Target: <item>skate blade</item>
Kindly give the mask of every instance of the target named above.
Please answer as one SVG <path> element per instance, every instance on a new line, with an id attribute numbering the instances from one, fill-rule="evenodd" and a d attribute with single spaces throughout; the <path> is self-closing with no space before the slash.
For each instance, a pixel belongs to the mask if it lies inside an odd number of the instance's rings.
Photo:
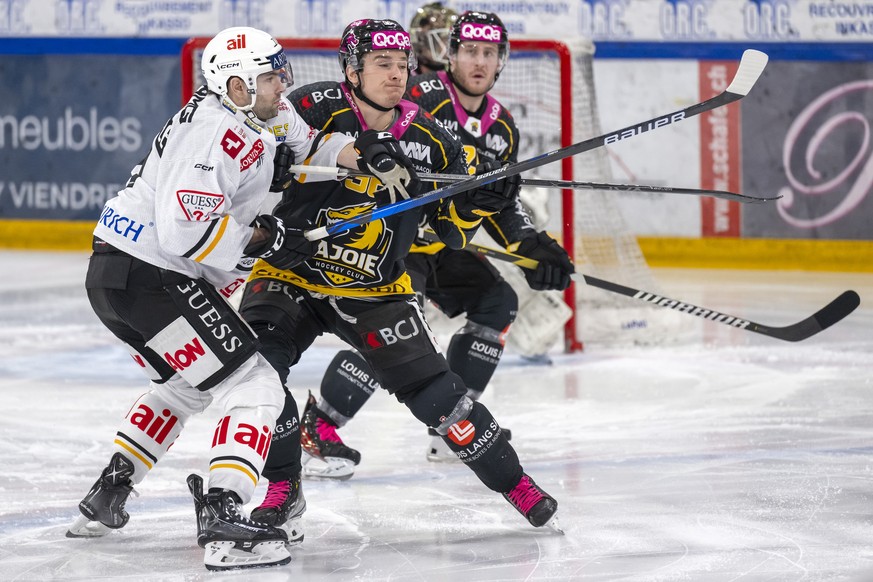
<path id="1" fill-rule="evenodd" d="M 287 533 L 288 539 L 286 545 L 290 547 L 298 545 L 302 543 L 304 538 L 304 531 L 301 517 L 296 518 L 290 518 L 283 524 L 278 527 Z"/>
<path id="2" fill-rule="evenodd" d="M 236 543 L 231 541 L 208 542 L 205 547 L 204 565 L 208 570 L 217 571 L 263 567 L 283 565 L 291 562 L 291 556 L 285 546 L 285 542 L 281 540 L 259 542 L 249 551 L 235 549 Z"/>
<path id="3" fill-rule="evenodd" d="M 100 522 L 90 520 L 81 514 L 70 527 L 66 533 L 66 537 L 71 538 L 86 538 L 103 537 L 112 530 Z"/>
<path id="4" fill-rule="evenodd" d="M 311 479 L 336 480 L 348 480 L 354 475 L 355 465 L 351 460 L 337 457 L 327 457 L 322 460 L 315 457 L 304 455 L 302 474 L 304 478 Z"/>
<path id="5" fill-rule="evenodd" d="M 561 527 L 558 521 L 557 515 L 555 514 L 545 523 L 543 527 L 547 528 L 560 535 L 565 535 L 564 531 Z"/>

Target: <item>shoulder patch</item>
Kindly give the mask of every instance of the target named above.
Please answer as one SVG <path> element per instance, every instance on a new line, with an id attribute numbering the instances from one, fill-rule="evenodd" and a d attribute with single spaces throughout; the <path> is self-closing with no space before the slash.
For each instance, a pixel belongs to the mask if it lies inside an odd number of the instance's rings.
<path id="1" fill-rule="evenodd" d="M 246 142 L 230 129 L 227 129 L 221 140 L 221 144 L 222 148 L 232 159 L 236 159 L 244 147 Z"/>

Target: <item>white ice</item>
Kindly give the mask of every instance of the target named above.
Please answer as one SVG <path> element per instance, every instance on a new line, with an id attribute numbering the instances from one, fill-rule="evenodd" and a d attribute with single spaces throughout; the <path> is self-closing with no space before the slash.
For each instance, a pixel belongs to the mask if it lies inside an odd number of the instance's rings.
<path id="1" fill-rule="evenodd" d="M 652 347 L 597 348 L 573 355 L 554 354 L 553 366 L 526 366 L 511 352 L 504 360 L 483 399 L 503 426 L 513 429 L 513 442 L 527 471 L 558 500 L 564 536 L 533 529 L 499 495 L 486 489 L 465 466 L 430 464 L 425 459 L 426 434 L 406 409 L 386 394 L 378 394 L 341 435 L 364 456 L 356 476 L 342 483 L 307 482 L 306 538 L 287 566 L 244 573 L 207 574 L 195 538 L 194 508 L 184 481 L 189 472 L 205 473 L 215 412 L 193 418 L 167 456 L 138 488 L 141 496 L 128 501 L 128 526 L 102 539 L 67 539 L 63 532 L 78 514 L 76 506 L 106 463 L 119 422 L 146 384 L 124 349 L 96 321 L 83 292 L 86 254 L 2 252 L 0 260 L 0 490 L 0 580 L 347 580 L 437 581 L 558 580 L 872 580 L 873 571 L 873 276 L 854 274 L 656 270 L 666 295 L 771 325 L 785 325 L 808 316 L 849 287 L 861 293 L 862 307 L 847 319 L 807 341 L 792 344 L 678 314 L 672 316 L 693 324 L 691 342 Z M 321 339 L 291 373 L 295 397 L 302 404 L 340 343 Z"/>

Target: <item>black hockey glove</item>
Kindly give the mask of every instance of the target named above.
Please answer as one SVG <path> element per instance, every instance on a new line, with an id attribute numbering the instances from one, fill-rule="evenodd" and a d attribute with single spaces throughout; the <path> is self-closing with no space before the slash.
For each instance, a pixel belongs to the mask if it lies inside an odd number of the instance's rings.
<path id="1" fill-rule="evenodd" d="M 310 221 L 295 217 L 288 217 L 284 220 L 271 215 L 260 215 L 254 220 L 253 227 L 265 229 L 269 232 L 269 237 L 253 248 L 247 247 L 244 251 L 245 256 L 262 258 L 276 268 L 285 270 L 292 268 L 313 255 L 317 249 L 317 243 L 305 239 L 303 232 L 313 227 Z"/>
<path id="2" fill-rule="evenodd" d="M 458 210 L 465 214 L 480 217 L 498 213 L 516 203 L 521 182 L 521 177 L 517 174 L 479 187 L 475 190 L 467 191 L 455 205 Z M 476 175 L 502 168 L 502 164 L 495 159 L 476 166 Z"/>
<path id="3" fill-rule="evenodd" d="M 378 132 L 374 130 L 366 130 L 354 141 L 354 147 L 360 156 L 357 161 L 358 167 L 361 171 L 370 173 L 376 177 L 382 182 L 384 191 L 388 193 L 390 203 L 396 203 L 400 198 L 407 199 L 416 197 L 419 193 L 421 184 L 412 164 L 402 150 L 398 141 L 388 132 Z"/>
<path id="4" fill-rule="evenodd" d="M 280 143 L 277 147 L 274 159 L 274 169 L 272 181 L 269 192 L 282 192 L 289 187 L 293 179 L 294 174 L 288 168 L 295 163 L 295 155 L 290 146 L 285 143 Z"/>
<path id="5" fill-rule="evenodd" d="M 566 251 L 550 236 L 543 231 L 524 239 L 522 239 L 515 253 L 538 261 L 537 269 L 522 269 L 529 286 L 535 290 L 565 290 L 571 282 L 570 276 L 575 272 L 575 268 Z"/>

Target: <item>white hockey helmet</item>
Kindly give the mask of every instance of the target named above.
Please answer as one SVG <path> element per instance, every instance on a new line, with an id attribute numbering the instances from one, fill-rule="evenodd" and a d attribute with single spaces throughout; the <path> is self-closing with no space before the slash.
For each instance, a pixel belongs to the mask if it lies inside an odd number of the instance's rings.
<path id="1" fill-rule="evenodd" d="M 251 99 L 251 104 L 240 109 L 250 109 L 255 103 L 258 75 L 272 71 L 277 71 L 288 90 L 293 84 L 293 74 L 282 46 L 269 33 L 250 27 L 230 27 L 219 32 L 204 48 L 201 61 L 201 69 L 209 90 L 221 96 L 227 95 L 227 81 L 233 77 L 238 77 L 246 83 Z"/>

